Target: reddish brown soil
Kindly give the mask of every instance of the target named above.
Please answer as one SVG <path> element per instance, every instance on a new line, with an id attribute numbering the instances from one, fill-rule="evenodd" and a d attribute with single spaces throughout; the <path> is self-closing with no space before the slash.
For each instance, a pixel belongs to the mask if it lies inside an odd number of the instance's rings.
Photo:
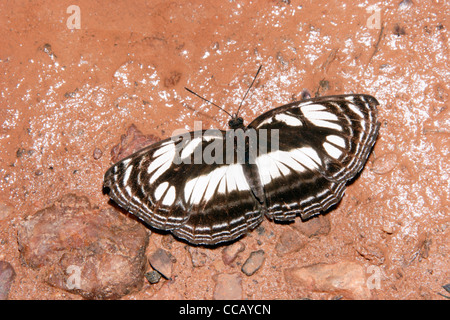
<path id="1" fill-rule="evenodd" d="M 0 202 L 3 208 L 0 217 L 0 260 L 9 262 L 17 273 L 9 294 L 9 299 L 76 299 L 80 297 L 49 286 L 21 262 L 17 242 L 17 227 L 25 217 L 50 205 L 64 194 L 75 193 L 88 196 L 92 204 L 102 208 L 108 208 L 108 197 L 102 194 L 103 175 L 111 164 L 110 151 L 131 124 L 147 135 L 167 137 L 178 128 L 193 129 L 194 121 L 203 121 L 203 128 L 227 128 L 228 116 L 183 90 L 184 85 L 234 112 L 257 69 L 262 63 L 263 69 L 242 113 L 246 123 L 262 112 L 300 98 L 303 89 L 307 87 L 313 96 L 350 93 L 368 93 L 379 99 L 380 135 L 367 165 L 356 181 L 349 186 L 341 203 L 328 214 L 331 230 L 326 234 L 310 237 L 301 249 L 293 253 L 277 254 L 276 247 L 282 234 L 293 227 L 263 221 L 264 232 L 254 232 L 241 240 L 246 247 L 233 264 L 227 265 L 222 261 L 222 248 L 202 250 L 205 262 L 194 268 L 184 242 L 166 240 L 167 235 L 152 233 L 148 252 L 163 246 L 174 258 L 171 282 L 163 279 L 156 285 L 145 284 L 142 290 L 123 298 L 163 298 L 212 299 L 216 274 L 241 272 L 241 266 L 252 251 L 265 250 L 264 265 L 252 276 L 242 275 L 242 298 L 259 299 L 334 298 L 334 293 L 293 289 L 285 280 L 283 269 L 317 263 L 356 262 L 366 268 L 368 276 L 379 270 L 380 286 L 370 290 L 371 299 L 444 299 L 442 286 L 450 282 L 449 151 L 449 72 L 448 21 L 450 6 L 444 1 L 387 1 L 380 8 L 380 26 L 368 23 L 374 8 L 354 1 L 206 1 L 117 1 L 103 4 L 80 0 L 81 30 L 69 30 L 66 25 L 70 2 L 20 1 L 0 3 L 0 88 Z"/>

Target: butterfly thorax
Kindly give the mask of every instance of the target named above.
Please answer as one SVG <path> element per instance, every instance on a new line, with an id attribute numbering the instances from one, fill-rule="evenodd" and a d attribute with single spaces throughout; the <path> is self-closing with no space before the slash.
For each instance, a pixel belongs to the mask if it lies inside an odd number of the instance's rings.
<path id="1" fill-rule="evenodd" d="M 243 129 L 245 128 L 243 118 L 236 116 L 238 115 L 233 115 L 231 119 L 229 120 L 228 124 L 230 128 L 235 130 L 236 129 Z"/>

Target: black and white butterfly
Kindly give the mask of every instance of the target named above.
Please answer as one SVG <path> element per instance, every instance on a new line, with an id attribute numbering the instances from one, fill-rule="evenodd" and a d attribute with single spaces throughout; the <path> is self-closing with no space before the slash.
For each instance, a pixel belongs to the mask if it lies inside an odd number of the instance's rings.
<path id="1" fill-rule="evenodd" d="M 257 155 L 253 164 L 248 161 L 248 143 L 245 149 L 246 157 L 244 163 L 234 160 L 230 163 L 196 164 L 193 159 L 196 148 L 204 150 L 214 144 L 225 144 L 227 131 L 217 131 L 214 135 L 202 130 L 200 140 L 197 132 L 189 132 L 188 140 L 169 138 L 153 144 L 114 164 L 105 174 L 104 187 L 113 201 L 152 227 L 172 232 L 176 236 L 193 244 L 214 244 L 234 240 L 259 225 L 264 215 L 274 221 L 293 221 L 298 214 L 304 220 L 326 210 L 340 201 L 344 193 L 346 182 L 352 179 L 363 167 L 377 138 L 380 125 L 377 121 L 377 100 L 372 96 L 360 94 L 319 97 L 295 102 L 271 110 L 259 116 L 247 126 L 243 126 L 243 119 L 234 114 L 229 123 L 231 129 L 254 130 L 278 130 L 278 148 Z M 182 158 L 193 160 L 181 162 L 173 160 L 180 154 Z"/>

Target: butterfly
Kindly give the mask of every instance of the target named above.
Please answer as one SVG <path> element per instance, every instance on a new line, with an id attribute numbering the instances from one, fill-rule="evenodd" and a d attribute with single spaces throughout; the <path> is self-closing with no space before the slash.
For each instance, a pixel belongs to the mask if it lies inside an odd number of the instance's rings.
<path id="1" fill-rule="evenodd" d="M 265 216 L 271 220 L 282 222 L 293 221 L 298 215 L 304 220 L 324 212 L 342 199 L 347 181 L 353 179 L 364 166 L 377 138 L 380 125 L 377 119 L 377 101 L 373 96 L 362 94 L 351 94 L 319 97 L 302 100 L 272 109 L 262 114 L 245 126 L 238 109 L 229 122 L 230 130 L 205 130 L 189 132 L 181 136 L 168 138 L 153 144 L 117 162 L 108 169 L 104 177 L 104 188 L 114 202 L 153 228 L 169 231 L 175 236 L 192 244 L 211 245 L 234 240 L 258 226 Z M 245 134 L 252 132 L 261 136 L 257 143 L 252 143 L 247 135 L 241 148 L 244 157 L 238 158 L 239 140 L 229 134 L 238 130 Z M 195 156 L 213 148 L 211 154 L 216 161 L 196 161 Z M 232 157 L 221 156 L 219 150 L 237 151 Z"/>

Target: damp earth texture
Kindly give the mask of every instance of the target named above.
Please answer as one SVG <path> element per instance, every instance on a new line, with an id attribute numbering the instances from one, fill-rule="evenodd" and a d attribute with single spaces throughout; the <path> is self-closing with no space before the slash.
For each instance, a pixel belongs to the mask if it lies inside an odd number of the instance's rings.
<path id="1" fill-rule="evenodd" d="M 74 6 L 64 2 L 0 3 L 0 71 L 0 298 L 14 299 L 447 299 L 450 281 L 449 148 L 450 144 L 448 19 L 450 8 L 446 2 L 394 0 L 376 4 L 347 1 L 227 1 L 215 3 L 155 0 L 147 3 L 118 1 L 104 5 L 82 0 Z M 264 220 L 255 230 L 236 241 L 212 247 L 192 246 L 166 233 L 148 228 L 110 202 L 102 190 L 104 174 L 113 163 L 151 143 L 167 138 L 177 129 L 194 130 L 194 121 L 201 121 L 203 129 L 227 129 L 230 116 L 186 91 L 185 87 L 235 113 L 259 66 L 263 67 L 239 114 L 246 124 L 268 110 L 300 99 L 309 93 L 311 97 L 344 94 L 369 94 L 378 100 L 379 137 L 363 170 L 348 186 L 341 201 L 326 213 L 303 222 L 300 218 L 287 225 Z"/>

